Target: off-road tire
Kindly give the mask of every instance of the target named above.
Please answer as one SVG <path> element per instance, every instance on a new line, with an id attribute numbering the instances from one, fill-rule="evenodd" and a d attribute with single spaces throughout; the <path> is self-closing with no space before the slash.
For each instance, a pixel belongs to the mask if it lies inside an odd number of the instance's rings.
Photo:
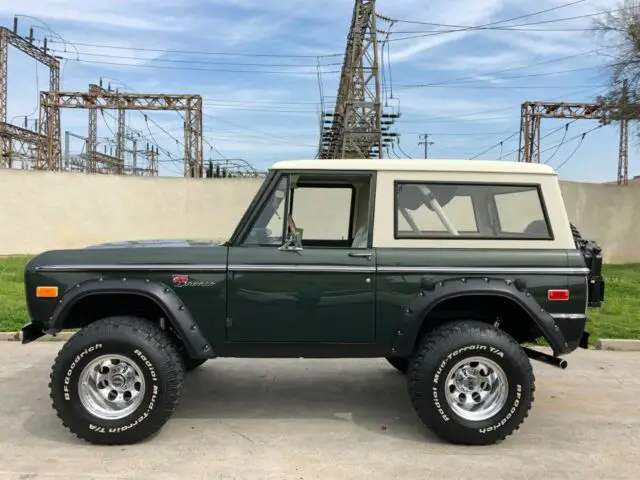
<path id="1" fill-rule="evenodd" d="M 582 239 L 582 236 L 578 228 L 572 223 L 570 223 L 570 226 L 574 239 L 578 241 Z"/>
<path id="2" fill-rule="evenodd" d="M 518 429 L 528 415 L 534 399 L 535 379 L 529 358 L 517 342 L 506 333 L 486 323 L 470 320 L 449 323 L 439 327 L 425 337 L 410 364 L 407 376 L 409 393 L 414 409 L 424 424 L 440 438 L 451 443 L 469 445 L 489 445 L 503 440 Z M 503 407 L 492 416 L 484 420 L 476 421 L 466 419 L 454 412 L 447 400 L 446 384 L 448 375 L 459 361 L 470 357 L 483 357 L 496 363 L 504 372 L 508 381 L 507 397 Z"/>
<path id="3" fill-rule="evenodd" d="M 133 444 L 141 441 L 159 431 L 171 416 L 179 402 L 183 388 L 184 366 L 176 347 L 168 335 L 155 324 L 144 319 L 134 317 L 120 316 L 107 318 L 92 323 L 80 330 L 62 347 L 51 368 L 49 388 L 53 407 L 64 426 L 78 437 L 93 444 L 112 445 Z M 144 380 L 145 386 L 141 402 L 136 409 L 124 418 L 116 420 L 106 420 L 94 415 L 82 405 L 79 394 L 78 384 L 81 373 L 88 364 L 99 357 L 106 354 L 123 356 L 135 362 Z"/>
<path id="4" fill-rule="evenodd" d="M 400 372 L 406 374 L 410 363 L 410 359 L 403 357 L 387 357 L 386 359 L 388 362 L 390 364 Z"/>

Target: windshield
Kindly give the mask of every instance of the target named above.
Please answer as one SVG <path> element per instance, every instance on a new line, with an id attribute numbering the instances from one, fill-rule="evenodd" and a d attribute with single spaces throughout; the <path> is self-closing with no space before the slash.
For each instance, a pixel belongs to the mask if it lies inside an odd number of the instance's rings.
<path id="1" fill-rule="evenodd" d="M 283 177 L 279 182 L 257 218 L 244 244 L 249 245 L 277 245 L 282 244 L 283 240 L 285 212 L 285 205 L 286 191 L 288 183 L 288 177 Z"/>

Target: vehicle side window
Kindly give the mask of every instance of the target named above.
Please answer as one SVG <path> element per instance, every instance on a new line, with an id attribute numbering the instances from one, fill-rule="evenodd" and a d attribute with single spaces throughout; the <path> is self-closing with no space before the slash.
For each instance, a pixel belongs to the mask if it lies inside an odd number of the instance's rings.
<path id="1" fill-rule="evenodd" d="M 422 238 L 449 238 L 552 239 L 538 185 L 468 184 L 396 182 L 395 215 L 395 237 L 399 239 Z"/>
<path id="2" fill-rule="evenodd" d="M 297 229 L 301 236 L 303 245 L 311 246 L 315 244 L 321 246 L 341 245 L 349 240 L 352 217 L 352 206 L 354 190 L 351 186 L 328 187 L 320 186 L 299 186 L 293 190 L 291 214 Z"/>
<path id="3" fill-rule="evenodd" d="M 263 207 L 243 244 L 246 245 L 280 246 L 283 242 L 285 224 L 286 200 L 285 202 L 288 185 L 288 177 L 283 177 L 280 181 Z"/>
<path id="4" fill-rule="evenodd" d="M 514 189 L 510 192 L 498 193 L 494 195 L 494 199 L 499 220 L 500 226 L 500 234 L 521 236 L 519 235 L 533 235 L 548 238 L 550 235 L 543 208 L 540 199 L 538 189 L 534 187 L 530 187 L 526 189 Z"/>

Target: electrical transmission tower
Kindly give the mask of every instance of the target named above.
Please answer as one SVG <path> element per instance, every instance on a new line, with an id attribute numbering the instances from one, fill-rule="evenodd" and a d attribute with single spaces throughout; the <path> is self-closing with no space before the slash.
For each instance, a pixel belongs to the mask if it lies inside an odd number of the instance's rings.
<path id="1" fill-rule="evenodd" d="M 89 109 L 89 132 L 87 144 L 87 151 L 90 164 L 87 169 L 91 172 L 95 171 L 97 162 L 101 160 L 108 161 L 100 154 L 96 154 L 97 142 L 97 110 L 118 110 L 118 128 L 116 157 L 111 157 L 107 163 L 115 162 L 123 167 L 124 157 L 124 111 L 129 110 L 180 111 L 184 112 L 184 144 L 185 148 L 184 159 L 184 176 L 199 178 L 203 177 L 202 97 L 198 95 L 175 95 L 128 93 L 106 91 L 97 85 L 91 85 L 88 92 L 40 92 L 40 134 L 47 139 L 46 148 L 39 144 L 36 159 L 36 165 L 59 165 L 61 161 L 61 150 L 50 147 L 55 143 L 55 132 L 46 120 L 52 117 L 59 117 L 61 108 Z M 157 151 L 150 158 L 157 164 Z"/>
<path id="2" fill-rule="evenodd" d="M 620 140 L 617 183 L 627 185 L 628 181 L 628 121 L 640 119 L 639 114 L 630 115 L 626 108 L 621 108 L 621 104 L 577 103 L 529 102 L 522 103 L 521 113 L 520 144 L 518 162 L 540 163 L 540 130 L 542 118 L 571 119 L 595 119 L 604 124 L 609 122 L 612 117 L 620 120 Z M 626 97 L 626 87 L 623 91 L 623 98 Z"/>
<path id="3" fill-rule="evenodd" d="M 35 150 L 46 139 L 28 130 L 7 123 L 8 75 L 8 49 L 9 45 L 28 55 L 49 68 L 50 73 L 49 92 L 57 92 L 60 88 L 60 64 L 57 58 L 47 53 L 47 47 L 46 38 L 42 49 L 33 45 L 33 27 L 30 31 L 29 37 L 25 38 L 17 34 L 18 26 L 17 18 L 14 18 L 13 32 L 5 27 L 0 27 L 0 149 L 0 168 L 4 167 L 11 168 L 14 153 L 22 159 L 23 166 L 33 159 Z M 47 124 L 47 129 L 51 131 L 51 144 L 45 147 L 53 152 L 50 158 L 60 158 L 60 116 L 59 111 L 54 111 L 46 118 Z M 41 167 L 53 170 L 59 169 L 60 163 L 43 165 Z"/>
<path id="4" fill-rule="evenodd" d="M 398 115 L 389 114 L 385 115 L 382 111 L 381 91 L 375 5 L 375 0 L 356 0 L 352 17 L 341 74 L 334 113 L 326 113 L 324 123 L 330 125 L 322 127 L 319 158 L 325 159 L 346 158 L 382 158 L 384 145 L 394 134 L 388 133 L 388 122 L 383 122 L 382 118 L 394 118 Z"/>

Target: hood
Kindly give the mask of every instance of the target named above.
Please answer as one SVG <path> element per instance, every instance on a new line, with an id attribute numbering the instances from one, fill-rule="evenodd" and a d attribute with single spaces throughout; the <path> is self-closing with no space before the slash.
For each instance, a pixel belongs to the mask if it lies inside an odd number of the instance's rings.
<path id="1" fill-rule="evenodd" d="M 172 247 L 209 246 L 214 247 L 223 245 L 223 240 L 209 240 L 179 239 L 157 239 L 155 240 L 131 240 L 98 244 L 85 247 L 88 249 L 121 248 L 157 248 Z"/>

